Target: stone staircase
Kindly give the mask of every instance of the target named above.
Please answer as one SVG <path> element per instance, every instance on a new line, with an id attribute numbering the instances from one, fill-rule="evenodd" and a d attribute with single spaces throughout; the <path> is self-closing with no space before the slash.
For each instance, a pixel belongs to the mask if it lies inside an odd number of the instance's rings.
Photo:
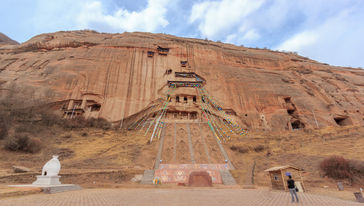
<path id="1" fill-rule="evenodd" d="M 189 123 L 187 123 L 187 128 L 188 142 L 190 157 L 193 165 L 194 164 L 196 163 L 195 160 L 194 152 L 192 142 L 190 127 Z"/>
<path id="2" fill-rule="evenodd" d="M 229 170 L 220 170 L 220 174 L 222 179 L 222 181 L 224 185 L 236 185 L 236 181 L 235 180 L 231 174 Z"/>
<path id="3" fill-rule="evenodd" d="M 144 174 L 140 183 L 143 184 L 153 184 L 154 174 L 154 170 L 146 170 L 145 169 Z"/>

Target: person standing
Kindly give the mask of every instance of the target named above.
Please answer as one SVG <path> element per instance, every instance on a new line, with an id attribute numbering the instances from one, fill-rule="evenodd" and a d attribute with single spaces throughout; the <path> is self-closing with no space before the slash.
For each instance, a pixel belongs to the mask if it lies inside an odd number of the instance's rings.
<path id="1" fill-rule="evenodd" d="M 296 197 L 296 201 L 299 202 L 299 201 L 296 191 L 295 182 L 292 178 L 290 174 L 288 177 L 290 178 L 287 180 L 288 188 L 292 198 L 292 202 L 294 202 L 294 196 Z"/>

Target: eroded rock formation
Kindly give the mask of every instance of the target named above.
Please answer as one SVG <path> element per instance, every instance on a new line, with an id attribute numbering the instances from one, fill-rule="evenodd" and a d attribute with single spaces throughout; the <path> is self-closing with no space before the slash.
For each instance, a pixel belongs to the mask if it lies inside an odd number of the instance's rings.
<path id="1" fill-rule="evenodd" d="M 0 32 L 0 45 L 18 45 L 19 43 L 11 39 L 7 36 L 4 34 Z"/>
<path id="2" fill-rule="evenodd" d="M 83 115 L 87 117 L 101 117 L 118 124 L 127 120 L 135 121 L 146 113 L 156 112 L 155 105 L 165 101 L 168 88 L 168 81 L 181 81 L 183 77 L 177 76 L 178 72 L 195 74 L 194 81 L 203 80 L 204 88 L 221 105 L 223 110 L 237 120 L 243 127 L 251 129 L 282 130 L 322 127 L 333 125 L 364 125 L 364 70 L 351 68 L 337 67 L 324 64 L 290 53 L 276 52 L 268 50 L 247 48 L 205 40 L 181 38 L 162 34 L 138 33 L 108 34 L 89 31 L 72 31 L 39 35 L 20 45 L 8 45 L 0 47 L 0 98 L 8 100 L 12 99 L 23 100 L 26 106 L 37 102 L 48 103 L 54 111 L 69 118 L 75 115 Z M 194 87 L 177 89 L 171 96 L 170 118 L 184 116 L 191 119 L 201 118 L 198 107 L 199 97 Z"/>

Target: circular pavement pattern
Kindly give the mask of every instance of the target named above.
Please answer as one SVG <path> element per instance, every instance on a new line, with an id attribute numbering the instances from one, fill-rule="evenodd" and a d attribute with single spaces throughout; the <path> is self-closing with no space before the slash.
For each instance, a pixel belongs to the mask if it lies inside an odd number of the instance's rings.
<path id="1" fill-rule="evenodd" d="M 315 195 L 306 193 L 299 193 L 300 203 L 291 203 L 290 194 L 287 192 L 279 192 L 259 189 L 254 190 L 240 189 L 85 189 L 83 190 L 52 194 L 40 194 L 9 198 L 0 199 L 0 206 L 85 206 L 119 206 L 123 205 L 132 206 L 160 206 L 164 205 L 169 206 L 177 206 L 184 205 L 193 206 L 210 205 L 208 206 L 227 205 L 232 206 L 236 205 L 243 206 L 280 206 L 291 205 L 324 206 L 336 206 L 363 205 L 352 201 L 347 201 L 324 196 Z"/>

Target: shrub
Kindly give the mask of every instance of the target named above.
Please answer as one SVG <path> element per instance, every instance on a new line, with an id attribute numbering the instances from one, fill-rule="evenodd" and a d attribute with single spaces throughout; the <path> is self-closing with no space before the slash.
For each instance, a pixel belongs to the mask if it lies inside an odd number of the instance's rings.
<path id="1" fill-rule="evenodd" d="M 78 128 L 84 128 L 86 125 L 86 121 L 83 117 L 79 116 L 76 117 L 72 119 L 64 119 L 61 121 L 61 125 L 62 127 L 71 129 Z"/>
<path id="2" fill-rule="evenodd" d="M 111 128 L 111 124 L 106 120 L 103 118 L 89 118 L 91 119 L 87 119 L 86 124 L 87 127 L 91 127 L 98 128 L 102 129 L 107 130 Z"/>
<path id="3" fill-rule="evenodd" d="M 249 148 L 244 146 L 231 146 L 230 149 L 234 151 L 236 151 L 240 153 L 245 153 L 249 152 Z"/>
<path id="4" fill-rule="evenodd" d="M 63 119 L 59 116 L 51 113 L 42 113 L 42 121 L 41 119 L 42 124 L 48 126 L 52 126 L 58 124 L 62 124 Z"/>
<path id="5" fill-rule="evenodd" d="M 29 136 L 25 134 L 16 134 L 15 136 L 8 138 L 5 144 L 5 148 L 8 150 L 13 151 L 20 151 L 32 153 L 36 153 L 36 152 L 40 151 L 41 147 L 41 141 L 37 138 L 29 138 Z"/>
<path id="6" fill-rule="evenodd" d="M 263 145 L 258 145 L 254 147 L 254 151 L 256 152 L 260 152 L 264 150 L 265 149 Z"/>
<path id="7" fill-rule="evenodd" d="M 360 176 L 364 176 L 364 162 L 362 161 L 357 160 L 353 160 L 349 162 L 350 169 L 352 173 Z"/>
<path id="8" fill-rule="evenodd" d="M 25 152 L 34 153 L 36 153 L 40 151 L 41 150 L 41 146 L 42 144 L 40 139 L 38 138 L 30 138 L 28 142 L 27 148 L 26 148 Z"/>
<path id="9" fill-rule="evenodd" d="M 32 125 L 29 123 L 25 124 L 22 124 L 17 127 L 16 126 L 15 132 L 18 133 L 30 133 L 34 131 L 33 125 Z"/>
<path id="10" fill-rule="evenodd" d="M 0 118 L 0 139 L 4 139 L 8 134 L 8 128 L 5 120 L 3 119 L 5 118 Z"/>
<path id="11" fill-rule="evenodd" d="M 320 168 L 325 174 L 327 176 L 334 179 L 347 179 L 352 180 L 352 174 L 350 170 L 349 161 L 344 158 L 340 156 L 332 156 L 323 160 L 320 164 Z"/>

